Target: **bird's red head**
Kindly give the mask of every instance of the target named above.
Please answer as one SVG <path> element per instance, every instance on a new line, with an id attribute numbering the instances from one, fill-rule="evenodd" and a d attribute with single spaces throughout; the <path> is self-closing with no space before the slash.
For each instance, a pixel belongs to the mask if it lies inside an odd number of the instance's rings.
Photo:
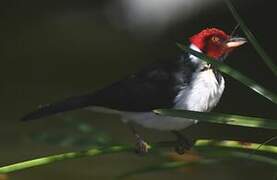
<path id="1" fill-rule="evenodd" d="M 190 38 L 190 43 L 194 44 L 197 47 L 204 53 L 209 57 L 217 59 L 221 57 L 225 54 L 228 53 L 236 47 L 240 46 L 246 42 L 245 38 L 241 38 L 235 37 L 237 38 L 232 37 L 221 30 L 216 28 L 207 28 L 209 29 L 205 29 L 198 33 L 194 35 Z"/>

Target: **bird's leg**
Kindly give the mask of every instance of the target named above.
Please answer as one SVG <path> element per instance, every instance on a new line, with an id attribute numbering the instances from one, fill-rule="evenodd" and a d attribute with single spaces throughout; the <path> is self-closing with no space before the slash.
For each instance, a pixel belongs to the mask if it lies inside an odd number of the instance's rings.
<path id="1" fill-rule="evenodd" d="M 172 132 L 177 138 L 176 144 L 175 146 L 175 150 L 179 155 L 180 153 L 180 155 L 185 153 L 186 151 L 191 149 L 194 144 L 194 142 L 183 135 L 182 136 L 181 132 L 177 131 L 172 131 Z"/>
<path id="2" fill-rule="evenodd" d="M 140 136 L 133 126 L 131 125 L 133 124 L 128 123 L 128 125 L 134 135 L 136 139 L 136 145 L 135 152 L 139 154 L 147 153 L 150 147 Z"/>

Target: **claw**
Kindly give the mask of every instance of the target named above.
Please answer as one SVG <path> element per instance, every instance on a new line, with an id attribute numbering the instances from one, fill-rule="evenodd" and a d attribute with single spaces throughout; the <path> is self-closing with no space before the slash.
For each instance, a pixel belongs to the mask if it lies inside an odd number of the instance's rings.
<path id="1" fill-rule="evenodd" d="M 175 152 L 179 154 L 180 155 L 184 154 L 185 152 L 191 149 L 192 145 L 188 143 L 188 140 L 186 139 L 181 139 L 177 140 L 177 143 L 175 147 Z"/>
<path id="2" fill-rule="evenodd" d="M 177 136 L 177 140 L 174 150 L 175 148 L 175 152 L 181 155 L 184 154 L 184 153 L 192 148 L 194 144 L 194 141 L 192 141 L 183 136 L 182 135 L 180 132 L 174 131 L 173 133 Z"/>
<path id="3" fill-rule="evenodd" d="M 144 154 L 148 152 L 150 148 L 150 147 L 144 140 L 139 137 L 137 139 L 135 152 L 139 154 Z"/>
<path id="4" fill-rule="evenodd" d="M 138 154 L 144 154 L 148 152 L 150 148 L 150 147 L 140 136 L 137 132 L 132 125 L 133 124 L 128 123 L 129 126 L 136 138 L 136 145 L 135 152 Z"/>

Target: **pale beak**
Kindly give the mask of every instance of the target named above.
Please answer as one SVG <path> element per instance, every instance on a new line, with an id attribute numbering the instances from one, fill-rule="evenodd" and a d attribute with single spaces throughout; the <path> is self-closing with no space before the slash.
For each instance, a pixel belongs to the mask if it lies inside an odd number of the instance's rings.
<path id="1" fill-rule="evenodd" d="M 244 38 L 238 37 L 232 37 L 226 41 L 225 44 L 228 48 L 235 48 L 240 46 L 246 43 L 248 41 Z"/>

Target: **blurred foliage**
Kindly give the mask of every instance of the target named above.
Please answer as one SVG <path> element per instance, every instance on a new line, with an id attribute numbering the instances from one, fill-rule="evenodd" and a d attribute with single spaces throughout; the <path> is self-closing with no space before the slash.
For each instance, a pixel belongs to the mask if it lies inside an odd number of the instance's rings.
<path id="1" fill-rule="evenodd" d="M 63 121 L 63 127 L 51 128 L 53 129 L 42 132 L 37 132 L 30 135 L 31 139 L 39 143 L 45 143 L 57 146 L 68 147 L 79 147 L 84 148 L 97 146 L 103 146 L 108 145 L 112 143 L 112 138 L 98 128 L 94 128 L 92 125 L 85 121 L 74 119 L 70 117 L 65 117 Z"/>
<path id="2" fill-rule="evenodd" d="M 203 152 L 201 154 L 203 157 L 198 156 L 198 158 L 191 159 L 190 154 L 194 155 L 192 156 L 197 156 L 189 151 L 185 156 L 181 156 L 176 154 L 170 154 L 169 157 L 175 161 L 166 162 L 161 164 L 149 166 L 144 168 L 125 173 L 118 177 L 118 179 L 122 179 L 126 178 L 130 176 L 143 174 L 146 173 L 152 173 L 156 172 L 172 170 L 179 169 L 188 170 L 186 169 L 198 166 L 211 166 L 215 164 L 219 164 L 225 161 L 237 159 L 241 161 L 242 159 L 247 160 L 244 162 L 253 161 L 260 162 L 268 164 L 273 166 L 277 166 L 277 160 L 275 159 L 260 155 L 256 155 L 244 152 L 238 151 L 227 150 L 223 150 L 219 148 L 215 148 L 207 147 L 209 149 L 203 148 L 205 149 L 199 149 L 197 148 L 199 152 Z"/>
<path id="3" fill-rule="evenodd" d="M 9 179 L 7 175 L 1 174 L 0 175 L 0 180 L 8 180 Z"/>

